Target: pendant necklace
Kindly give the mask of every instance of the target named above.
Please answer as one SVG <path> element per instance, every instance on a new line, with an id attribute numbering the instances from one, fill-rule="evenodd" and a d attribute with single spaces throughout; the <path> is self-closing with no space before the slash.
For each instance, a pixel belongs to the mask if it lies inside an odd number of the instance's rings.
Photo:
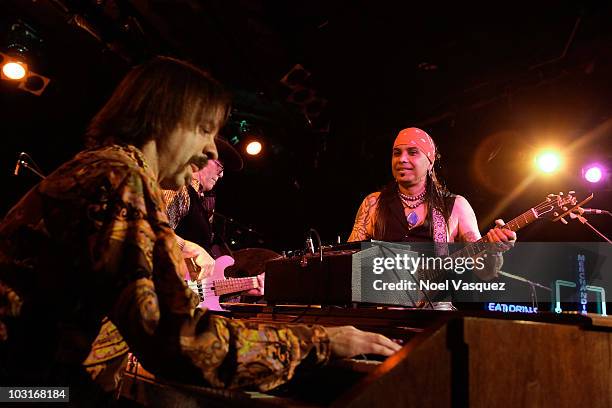
<path id="1" fill-rule="evenodd" d="M 414 211 L 413 211 L 409 213 L 407 217 L 407 221 L 409 228 L 410 229 L 414 228 L 417 224 L 419 222 L 419 218 L 416 212 Z"/>
<path id="2" fill-rule="evenodd" d="M 407 195 L 399 191 L 399 196 L 403 206 L 410 209 L 415 209 L 419 206 L 424 203 L 425 190 L 417 195 L 413 196 Z M 407 216 L 407 222 L 410 230 L 418 224 L 419 220 L 418 214 L 414 211 L 411 211 Z"/>

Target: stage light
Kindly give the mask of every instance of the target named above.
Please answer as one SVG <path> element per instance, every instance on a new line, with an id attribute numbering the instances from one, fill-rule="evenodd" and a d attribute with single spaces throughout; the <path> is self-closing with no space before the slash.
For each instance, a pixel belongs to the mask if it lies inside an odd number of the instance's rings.
<path id="1" fill-rule="evenodd" d="M 17 80 L 15 81 L 22 80 L 26 76 L 27 70 L 27 64 L 21 63 L 23 62 L 13 61 L 10 60 L 3 64 L 2 69 L 3 76 L 7 79 L 12 80 Z"/>
<path id="2" fill-rule="evenodd" d="M 549 150 L 543 152 L 536 156 L 536 164 L 539 170 L 545 173 L 552 173 L 556 171 L 560 166 L 561 162 L 561 158 L 558 152 Z"/>
<path id="3" fill-rule="evenodd" d="M 262 150 L 262 145 L 260 142 L 256 141 L 252 141 L 247 144 L 246 149 L 247 154 L 251 155 L 252 156 L 258 155 Z"/>
<path id="4" fill-rule="evenodd" d="M 603 178 L 604 174 L 604 169 L 599 165 L 595 165 L 586 166 L 583 170 L 583 176 L 585 180 L 591 183 L 596 183 L 600 182 Z"/>
<path id="5" fill-rule="evenodd" d="M 17 88 L 38 96 L 40 96 L 49 84 L 50 79 L 31 70 L 31 67 L 39 67 L 41 58 L 43 45 L 43 41 L 34 28 L 20 19 L 11 25 L 2 45 L 2 52 L 0 52 L 0 79 L 16 84 Z"/>
<path id="6" fill-rule="evenodd" d="M 28 68 L 27 64 L 19 61 L 13 56 L 0 52 L 0 63 L 2 67 L 0 70 L 0 79 L 17 84 L 17 88 L 38 96 L 40 96 L 49 84 L 50 83 L 50 79 L 33 71 Z M 23 71 L 23 76 L 19 76 Z"/>

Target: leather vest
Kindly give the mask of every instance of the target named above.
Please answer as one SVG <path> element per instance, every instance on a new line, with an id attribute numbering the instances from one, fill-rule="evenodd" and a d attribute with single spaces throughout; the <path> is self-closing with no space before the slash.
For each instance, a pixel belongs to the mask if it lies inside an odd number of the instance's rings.
<path id="1" fill-rule="evenodd" d="M 187 187 L 190 199 L 190 207 L 186 216 L 181 219 L 175 231 L 182 238 L 193 242 L 203 247 L 206 251 L 210 253 L 212 248 L 213 232 L 211 223 L 209 221 L 209 212 L 205 207 L 199 195 L 191 185 Z"/>
<path id="2" fill-rule="evenodd" d="M 404 211 L 404 208 L 398 195 L 394 194 L 390 203 L 392 216 L 385 226 L 385 232 L 381 240 L 389 242 L 433 242 L 433 237 L 430 218 L 429 215 L 423 224 L 410 230 Z M 445 203 L 450 212 L 452 210 L 456 195 L 449 194 L 445 199 Z"/>

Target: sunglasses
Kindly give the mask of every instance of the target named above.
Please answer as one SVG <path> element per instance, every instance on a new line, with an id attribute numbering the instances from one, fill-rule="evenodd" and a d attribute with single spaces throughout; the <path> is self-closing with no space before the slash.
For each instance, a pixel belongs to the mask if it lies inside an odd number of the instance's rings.
<path id="1" fill-rule="evenodd" d="M 224 172 L 224 167 L 222 163 L 218 160 L 216 159 L 211 160 L 217 165 L 218 169 L 217 175 L 219 175 Z"/>

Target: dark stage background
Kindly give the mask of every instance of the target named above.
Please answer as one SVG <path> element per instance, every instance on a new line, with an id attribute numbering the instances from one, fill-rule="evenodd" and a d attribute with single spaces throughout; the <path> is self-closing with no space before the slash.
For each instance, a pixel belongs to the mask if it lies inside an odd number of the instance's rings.
<path id="1" fill-rule="evenodd" d="M 255 159 L 246 159 L 246 168 L 239 174 L 227 173 L 218 188 L 218 211 L 261 233 L 261 238 L 245 230 L 231 234 L 239 246 L 265 246 L 278 250 L 301 248 L 305 231 L 314 226 L 326 242 L 348 238 L 356 211 L 364 196 L 390 180 L 390 148 L 397 131 L 410 125 L 424 128 L 438 142 L 442 158 L 439 171 L 451 191 L 466 196 L 475 209 L 482 232 L 489 228 L 496 217 L 510 219 L 543 200 L 547 193 L 567 190 L 586 191 L 579 172 L 588 159 L 596 159 L 611 164 L 612 74 L 612 11 L 607 2 L 589 1 L 459 4 L 440 2 L 353 1 L 167 0 L 12 0 L 0 2 L 0 49 L 5 50 L 11 40 L 10 29 L 17 22 L 29 24 L 40 39 L 31 51 L 31 69 L 52 79 L 44 94 L 36 96 L 13 87 L 4 80 L 0 85 L 0 182 L 3 187 L 0 209 L 2 215 L 38 180 L 26 170 L 12 176 L 18 152 L 27 151 L 47 173 L 82 149 L 82 134 L 89 121 L 130 66 L 156 54 L 174 55 L 191 61 L 211 71 L 233 91 L 235 109 L 225 135 L 239 139 L 238 148 L 255 135 L 265 141 L 265 154 Z M 521 193 L 502 203 L 533 170 L 531 162 L 535 148 L 551 143 L 564 150 L 580 139 L 585 143 L 566 152 L 563 172 L 551 177 L 537 176 Z M 540 222 L 518 233 L 521 241 L 598 240 L 591 231 L 576 222 L 565 225 Z M 589 207 L 611 209 L 611 181 L 597 188 Z M 294 84 L 293 91 L 281 81 L 299 63 L 310 75 Z M 592 216 L 590 221 L 611 237 L 612 217 Z M 297 104 L 305 94 L 309 104 Z"/>

